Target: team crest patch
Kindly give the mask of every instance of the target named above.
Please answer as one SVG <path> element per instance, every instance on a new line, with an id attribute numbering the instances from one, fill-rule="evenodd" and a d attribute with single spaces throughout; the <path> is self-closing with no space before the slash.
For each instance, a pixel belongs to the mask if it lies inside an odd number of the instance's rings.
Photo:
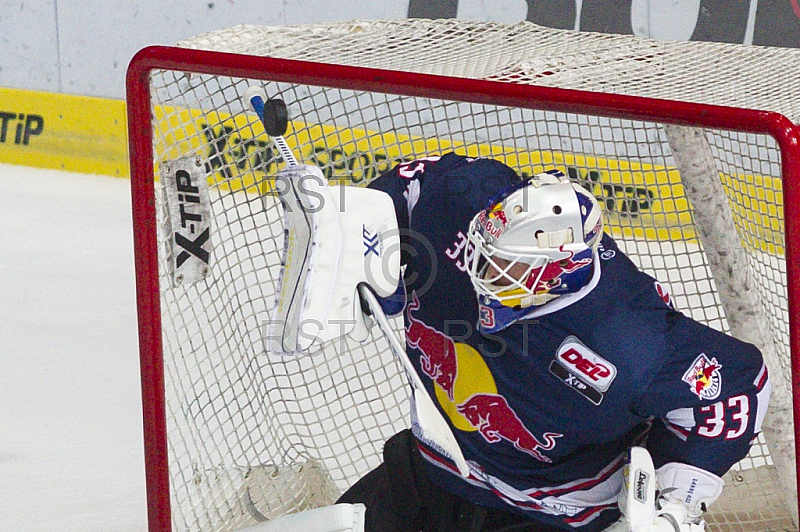
<path id="1" fill-rule="evenodd" d="M 717 398 L 721 392 L 722 377 L 720 372 L 721 366 L 714 357 L 710 359 L 703 353 L 701 353 L 682 377 L 682 380 L 690 386 L 691 391 L 701 399 L 712 400 Z"/>

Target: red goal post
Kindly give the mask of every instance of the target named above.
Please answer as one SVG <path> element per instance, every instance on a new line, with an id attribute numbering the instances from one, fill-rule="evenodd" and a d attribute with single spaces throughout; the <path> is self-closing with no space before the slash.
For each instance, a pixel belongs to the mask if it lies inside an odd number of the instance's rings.
<path id="1" fill-rule="evenodd" d="M 288 86 L 318 87 L 367 94 L 388 95 L 511 109 L 530 110 L 726 131 L 773 137 L 779 151 L 783 202 L 783 249 L 780 253 L 785 256 L 788 331 L 792 388 L 786 390 L 793 399 L 795 457 L 800 410 L 797 379 L 800 374 L 800 301 L 800 217 L 800 131 L 789 119 L 777 112 L 691 102 L 481 79 L 470 79 L 467 83 L 463 77 L 347 65 L 341 65 L 218 51 L 156 46 L 143 49 L 133 59 L 128 70 L 127 93 L 139 329 L 140 342 L 149 523 L 151 531 L 171 530 L 176 523 L 171 507 L 171 494 L 177 477 L 170 475 L 169 436 L 173 430 L 168 419 L 177 409 L 168 409 L 169 382 L 165 382 L 163 339 L 165 272 L 159 269 L 162 235 L 156 187 L 156 172 L 166 155 L 158 152 L 153 132 L 159 127 L 156 108 L 173 102 L 153 100 L 153 71 L 174 72 L 189 79 L 194 75 L 227 79 L 256 80 Z M 199 151 L 201 156 L 213 155 L 207 147 Z M 216 168 L 205 159 L 205 169 L 211 171 Z"/>

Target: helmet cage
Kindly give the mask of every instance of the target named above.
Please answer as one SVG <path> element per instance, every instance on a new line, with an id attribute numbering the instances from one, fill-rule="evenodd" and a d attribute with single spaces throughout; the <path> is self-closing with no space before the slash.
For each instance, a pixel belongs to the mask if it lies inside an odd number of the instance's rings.
<path id="1" fill-rule="evenodd" d="M 478 295 L 487 296 L 499 301 L 506 301 L 532 295 L 543 274 L 545 265 L 551 260 L 547 254 L 527 253 L 510 253 L 499 248 L 488 242 L 479 231 L 472 227 L 477 221 L 473 220 L 468 234 L 469 245 L 465 249 L 465 263 Z M 490 266 L 493 271 L 491 276 L 487 276 Z M 495 260 L 502 259 L 502 263 Z"/>

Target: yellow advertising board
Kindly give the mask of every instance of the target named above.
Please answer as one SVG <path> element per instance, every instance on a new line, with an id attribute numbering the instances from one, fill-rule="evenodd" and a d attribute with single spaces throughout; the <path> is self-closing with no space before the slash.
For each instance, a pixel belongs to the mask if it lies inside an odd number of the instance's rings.
<path id="1" fill-rule="evenodd" d="M 400 162 L 409 160 L 422 154 L 437 154 L 452 151 L 474 157 L 494 157 L 528 175 L 554 167 L 562 170 L 602 200 L 608 224 L 614 235 L 654 240 L 693 241 L 697 239 L 684 189 L 677 169 L 628 160 L 547 150 L 526 151 L 486 144 L 464 144 L 437 138 L 422 139 L 393 133 L 297 122 L 291 122 L 285 140 L 302 161 L 320 166 L 331 181 L 355 184 L 370 180 Z M 234 116 L 163 107 L 155 111 L 158 136 L 156 151 L 158 159 L 172 159 L 194 152 L 204 158 L 212 185 L 227 189 L 266 193 L 271 189 L 270 178 L 279 168 L 276 155 L 258 120 L 253 116 Z M 743 202 L 735 211 L 749 236 L 746 246 L 774 253 L 783 253 L 780 212 L 782 204 L 781 184 L 779 179 L 745 175 L 735 177 L 722 175 L 724 185 Z"/>
<path id="2" fill-rule="evenodd" d="M 331 181 L 358 184 L 370 180 L 400 163 L 423 154 L 437 154 L 453 151 L 470 156 L 495 157 L 527 176 L 552 167 L 559 168 L 603 201 L 609 227 L 615 235 L 645 239 L 688 241 L 696 239 L 686 196 L 677 169 L 630 160 L 549 150 L 528 151 L 488 144 L 468 144 L 437 138 L 427 138 L 296 121 L 291 123 L 285 140 L 302 161 L 320 166 Z M 0 88 L 0 162 L 125 177 L 129 176 L 125 101 Z M 253 115 L 235 115 L 161 106 L 154 108 L 155 153 L 158 160 L 169 160 L 193 153 L 202 158 L 210 175 L 208 184 L 226 189 L 262 193 L 270 191 L 270 177 L 279 169 L 278 160 L 260 122 Z M 748 247 L 782 255 L 782 193 L 780 179 L 755 175 L 721 175 L 724 185 L 737 200 L 732 206 Z"/>
<path id="3" fill-rule="evenodd" d="M 125 177 L 129 176 L 127 153 L 125 101 L 90 97 L 0 88 L 0 162 L 24 165 L 28 166 Z"/>

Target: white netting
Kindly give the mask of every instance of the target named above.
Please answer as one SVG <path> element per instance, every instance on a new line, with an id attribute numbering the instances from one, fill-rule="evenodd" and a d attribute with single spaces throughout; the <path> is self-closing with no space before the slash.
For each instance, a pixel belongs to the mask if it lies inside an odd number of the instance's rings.
<path id="1" fill-rule="evenodd" d="M 797 122 L 800 117 L 800 92 L 796 79 L 800 50 L 719 43 L 667 42 L 635 37 L 552 29 L 525 22 L 513 25 L 454 20 L 418 20 L 352 21 L 326 25 L 267 27 L 243 25 L 180 42 L 183 47 L 294 59 L 321 63 L 359 66 L 538 85 L 776 111 Z"/>
<path id="2" fill-rule="evenodd" d="M 281 358 L 263 351 L 262 333 L 275 292 L 283 243 L 282 212 L 270 192 L 270 177 L 283 164 L 240 98 L 249 84 L 263 84 L 270 96 L 279 96 L 287 103 L 292 122 L 286 139 L 302 161 L 318 164 L 329 178 L 361 185 L 400 161 L 449 151 L 496 156 L 525 175 L 556 166 L 596 195 L 603 206 L 610 230 L 635 262 L 666 285 L 679 309 L 716 328 L 728 332 L 728 324 L 663 127 L 649 122 L 300 85 L 158 70 L 150 77 L 157 163 L 193 153 L 202 156 L 213 202 L 211 276 L 196 285 L 172 287 L 167 260 L 170 221 L 160 192 L 159 204 L 163 328 L 173 520 L 176 530 L 230 530 L 269 517 L 329 502 L 378 462 L 384 440 L 408 424 L 406 383 L 382 338 L 364 345 L 349 341 L 333 342 L 301 358 Z M 799 117 L 800 91 L 792 78 L 800 62 L 799 50 L 773 50 L 707 43 L 663 43 L 635 38 L 550 30 L 526 23 L 511 26 L 445 21 L 344 22 L 335 25 L 267 28 L 242 26 L 180 43 L 184 47 L 467 77 L 776 110 Z M 762 135 L 708 130 L 707 135 L 763 305 L 758 311 L 766 318 L 786 374 L 789 361 L 780 154 L 773 139 Z M 764 438 L 726 480 L 729 485 L 708 530 L 789 530 L 788 512 L 778 490 Z"/>

